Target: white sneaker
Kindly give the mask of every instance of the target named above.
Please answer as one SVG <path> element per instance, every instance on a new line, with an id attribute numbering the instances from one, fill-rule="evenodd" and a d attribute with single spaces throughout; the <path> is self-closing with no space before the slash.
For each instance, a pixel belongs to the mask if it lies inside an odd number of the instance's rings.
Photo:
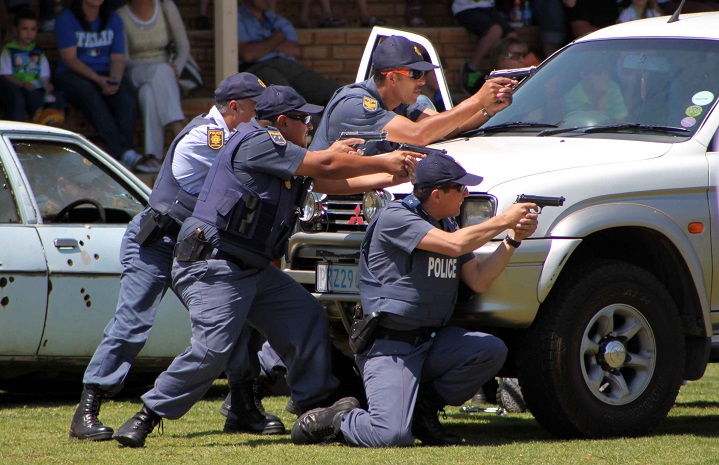
<path id="1" fill-rule="evenodd" d="M 161 166 L 155 159 L 151 158 L 146 159 L 134 150 L 129 150 L 125 152 L 121 158 L 121 163 L 128 169 L 134 172 L 150 174 L 159 172 Z"/>
<path id="2" fill-rule="evenodd" d="M 161 170 L 161 165 L 157 159 L 150 157 L 140 161 L 134 166 L 134 170 L 140 173 L 145 173 L 152 174 L 157 173 Z"/>

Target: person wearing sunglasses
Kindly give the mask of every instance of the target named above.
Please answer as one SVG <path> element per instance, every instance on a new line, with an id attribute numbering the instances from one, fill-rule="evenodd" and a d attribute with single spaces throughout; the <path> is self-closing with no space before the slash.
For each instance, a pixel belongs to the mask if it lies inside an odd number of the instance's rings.
<path id="1" fill-rule="evenodd" d="M 408 171 L 413 171 L 417 163 L 411 153 L 399 152 L 378 157 L 359 157 L 352 146 L 363 140 L 355 138 L 337 142 L 328 150 L 315 152 L 306 150 L 307 115 L 319 113 L 324 107 L 309 104 L 292 87 L 271 85 L 260 95 L 255 107 L 256 116 L 248 123 L 239 125 L 235 134 L 228 139 L 215 158 L 202 186 L 192 215 L 184 221 L 178 235 L 172 274 L 174 288 L 189 309 L 193 335 L 190 347 L 176 358 L 157 379 L 153 388 L 142 396 L 143 408 L 115 432 L 113 438 L 127 447 L 142 447 L 147 436 L 162 418 L 175 419 L 182 417 L 203 396 L 237 351 L 245 350 L 237 340 L 250 323 L 263 334 L 288 367 L 287 379 L 293 401 L 302 411 L 331 404 L 341 396 L 335 394 L 340 383 L 331 371 L 329 328 L 322 306 L 304 287 L 271 263 L 284 255 L 301 205 L 313 178 L 315 190 L 327 193 L 358 193 L 408 181 Z M 339 405 L 358 405 L 354 398 L 344 398 Z"/>
<path id="2" fill-rule="evenodd" d="M 494 70 L 521 68 L 529 65 L 525 62 L 528 56 L 528 48 L 525 42 L 515 37 L 510 37 L 498 40 L 490 50 L 489 55 L 490 64 Z"/>
<path id="3" fill-rule="evenodd" d="M 387 132 L 387 141 L 375 141 L 365 144 L 363 148 L 365 155 L 392 151 L 402 142 L 425 146 L 444 137 L 449 137 L 479 126 L 511 103 L 512 87 L 518 82 L 505 78 L 489 79 L 480 90 L 450 110 L 439 113 L 416 103 L 426 82 L 425 74 L 439 67 L 424 60 L 420 46 L 401 36 L 390 36 L 377 46 L 372 57 L 374 76 L 362 82 L 351 84 L 340 89 L 328 104 L 310 146 L 311 150 L 324 150 L 345 131 Z"/>
<path id="4" fill-rule="evenodd" d="M 292 429 L 291 436 L 294 444 L 308 444 L 340 439 L 351 445 L 363 447 L 409 447 L 418 438 L 424 445 L 441 446 L 461 444 L 460 437 L 445 432 L 437 415 L 447 405 L 462 405 L 503 366 L 507 352 L 504 343 L 495 336 L 446 325 L 453 312 L 461 280 L 476 292 L 484 292 L 506 267 L 516 248 L 537 229 L 537 214 L 532 212 L 533 203 L 512 204 L 507 210 L 483 223 L 459 229 L 454 219 L 468 194 L 466 185 L 479 185 L 483 177 L 468 173 L 449 156 L 435 151 L 419 162 L 415 173 L 413 195 L 392 202 L 379 213 L 369 226 L 363 240 L 358 268 L 359 288 L 364 319 L 373 319 L 377 325 L 366 346 L 355 351 L 355 359 L 363 379 L 369 408 L 320 409 L 301 415 Z M 474 251 L 505 230 L 509 233 L 490 256 L 474 257 Z"/>

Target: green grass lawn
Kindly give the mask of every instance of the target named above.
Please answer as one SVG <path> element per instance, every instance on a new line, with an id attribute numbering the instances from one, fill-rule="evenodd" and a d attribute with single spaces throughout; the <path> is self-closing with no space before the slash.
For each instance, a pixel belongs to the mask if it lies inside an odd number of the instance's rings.
<path id="1" fill-rule="evenodd" d="M 463 446 L 447 448 L 420 447 L 371 450 L 336 445 L 294 447 L 288 434 L 278 436 L 228 435 L 222 433 L 224 419 L 216 412 L 227 390 L 226 382 L 218 381 L 208 395 L 180 420 L 164 422 L 164 434 L 151 433 L 144 449 L 121 448 L 115 441 L 96 443 L 68 440 L 68 427 L 80 394 L 23 394 L 0 392 L 0 464 L 120 464 L 124 465 L 209 464 L 317 464 L 336 463 L 353 464 L 553 464 L 719 464 L 719 366 L 711 365 L 703 379 L 684 386 L 668 419 L 649 437 L 600 440 L 560 440 L 546 433 L 529 414 L 511 414 L 503 417 L 487 413 L 462 413 L 456 408 L 447 408 L 446 428 L 464 438 Z M 117 427 L 139 409 L 139 397 L 127 394 L 103 404 L 101 418 L 105 424 Z M 289 429 L 295 418 L 283 409 L 286 397 L 265 398 L 265 408 L 281 417 Z"/>

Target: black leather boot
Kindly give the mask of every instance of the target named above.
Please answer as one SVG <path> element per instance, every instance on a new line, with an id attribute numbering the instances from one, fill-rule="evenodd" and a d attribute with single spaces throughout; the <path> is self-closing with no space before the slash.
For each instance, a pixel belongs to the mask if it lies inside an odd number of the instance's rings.
<path id="1" fill-rule="evenodd" d="M 111 440 L 113 433 L 113 429 L 107 426 L 104 426 L 98 418 L 101 404 L 101 399 L 105 393 L 96 386 L 92 385 L 85 385 L 81 397 L 80 402 L 73 417 L 69 433 L 69 438 L 96 441 Z"/>
<path id="2" fill-rule="evenodd" d="M 261 412 L 258 408 L 255 402 L 256 398 L 253 386 L 253 381 L 247 381 L 232 386 L 229 398 L 230 402 L 230 406 L 224 428 L 224 433 L 250 433 L 268 435 L 284 433 L 285 427 L 278 417 L 271 415 L 271 418 Z"/>
<path id="3" fill-rule="evenodd" d="M 136 448 L 144 446 L 146 437 L 150 434 L 157 425 L 161 423 L 161 417 L 144 405 L 142 409 L 120 427 L 112 437 L 124 446 Z"/>
<path id="4" fill-rule="evenodd" d="M 253 382 L 253 387 L 254 403 L 258 411 L 264 415 L 268 420 L 280 421 L 280 417 L 265 411 L 262 401 L 262 399 L 269 391 L 269 387 L 265 387 L 263 384 L 263 378 L 267 379 L 266 377 L 258 376 Z M 219 413 L 227 418 L 232 401 L 232 392 L 229 392 L 219 409 Z"/>
<path id="5" fill-rule="evenodd" d="M 412 422 L 412 434 L 425 445 L 440 446 L 460 445 L 462 439 L 455 435 L 447 433 L 443 428 L 439 420 L 438 416 L 446 404 L 429 383 L 420 385 Z"/>
<path id="6" fill-rule="evenodd" d="M 294 424 L 291 431 L 291 437 L 294 444 L 299 445 L 315 444 L 335 440 L 343 440 L 341 429 L 341 422 L 344 416 L 352 410 L 360 406 L 359 402 L 353 397 L 347 397 L 337 401 L 330 407 L 314 409 L 302 414 Z"/>

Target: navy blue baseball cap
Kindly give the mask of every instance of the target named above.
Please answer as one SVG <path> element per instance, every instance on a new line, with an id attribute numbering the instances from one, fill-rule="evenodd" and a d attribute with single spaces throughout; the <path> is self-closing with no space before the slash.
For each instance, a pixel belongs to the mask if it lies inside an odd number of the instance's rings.
<path id="1" fill-rule="evenodd" d="M 402 68 L 406 68 L 421 71 L 430 71 L 439 67 L 424 60 L 424 58 L 419 48 L 415 43 L 404 37 L 400 36 L 390 36 L 377 46 L 373 53 L 373 66 L 375 70 L 380 71 Z"/>
<path id="2" fill-rule="evenodd" d="M 480 184 L 483 179 L 481 176 L 470 174 L 450 156 L 437 152 L 432 152 L 418 163 L 415 174 L 415 181 L 414 185 L 420 188 L 426 188 L 435 187 L 450 182 L 467 186 L 472 186 Z"/>
<path id="3" fill-rule="evenodd" d="M 233 100 L 251 99 L 256 102 L 267 87 L 258 77 L 250 73 L 236 73 L 222 80 L 214 92 L 215 100 L 218 103 L 224 103 Z"/>
<path id="4" fill-rule="evenodd" d="M 277 116 L 291 112 L 314 114 L 322 112 L 324 107 L 307 103 L 305 99 L 296 92 L 292 87 L 285 86 L 270 85 L 257 101 L 255 109 L 257 118 L 266 120 L 271 119 Z"/>

